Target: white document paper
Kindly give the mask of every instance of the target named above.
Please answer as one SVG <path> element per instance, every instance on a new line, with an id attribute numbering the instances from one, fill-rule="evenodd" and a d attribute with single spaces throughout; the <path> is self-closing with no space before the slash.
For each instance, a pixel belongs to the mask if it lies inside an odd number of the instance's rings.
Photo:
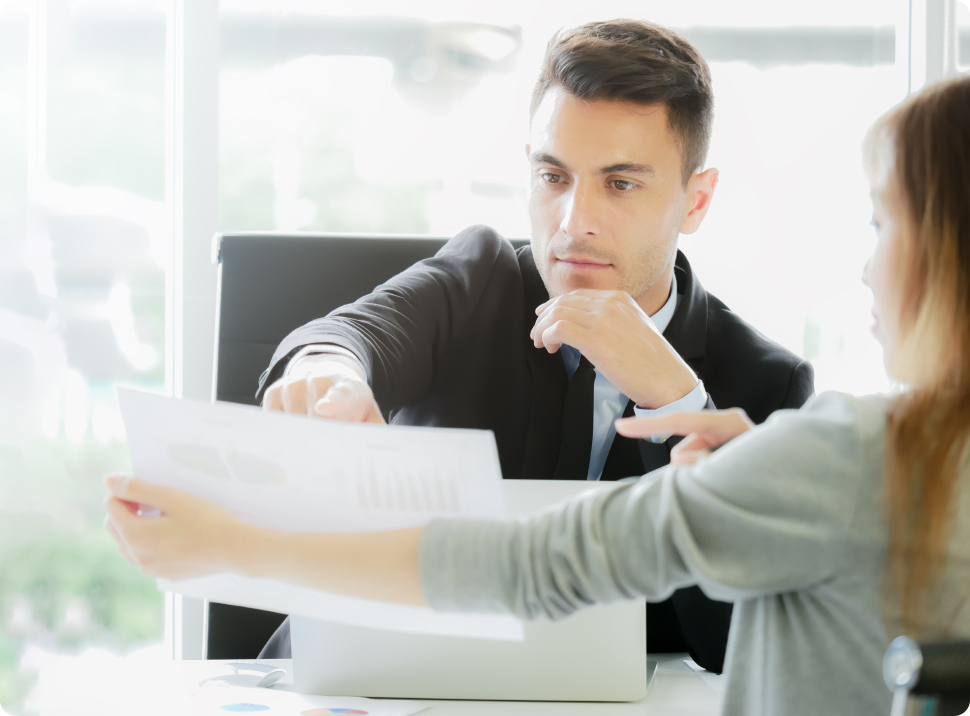
<path id="1" fill-rule="evenodd" d="M 487 431 L 352 424 L 310 419 L 233 404 L 179 400 L 128 389 L 118 390 L 135 475 L 148 481 L 185 490 L 221 504 L 247 522 L 272 529 L 313 532 L 350 532 L 392 530 L 423 525 L 435 518 L 502 519 L 507 517 L 501 486 L 501 473 L 493 435 Z M 327 593 L 270 580 L 222 574 L 174 582 L 159 579 L 159 589 L 220 602 L 387 630 L 490 639 L 522 640 L 522 624 L 510 616 L 450 614 Z"/>

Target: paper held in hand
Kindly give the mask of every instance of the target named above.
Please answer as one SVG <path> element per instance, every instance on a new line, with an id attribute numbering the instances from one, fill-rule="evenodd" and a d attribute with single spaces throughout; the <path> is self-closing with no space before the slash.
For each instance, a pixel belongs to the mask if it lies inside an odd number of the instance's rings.
<path id="1" fill-rule="evenodd" d="M 274 529 L 315 532 L 348 532 L 390 530 L 423 525 L 435 518 L 500 519 L 507 517 L 501 487 L 501 472 L 493 435 L 486 431 L 366 425 L 315 420 L 228 403 L 211 404 L 170 398 L 128 389 L 118 390 L 135 476 L 148 481 L 185 490 L 223 505 L 247 522 Z M 197 598 L 356 625 L 405 632 L 506 640 L 522 640 L 522 623 L 509 616 L 450 614 L 327 593 L 265 579 L 222 574 L 175 582 L 159 579 L 159 589 Z"/>

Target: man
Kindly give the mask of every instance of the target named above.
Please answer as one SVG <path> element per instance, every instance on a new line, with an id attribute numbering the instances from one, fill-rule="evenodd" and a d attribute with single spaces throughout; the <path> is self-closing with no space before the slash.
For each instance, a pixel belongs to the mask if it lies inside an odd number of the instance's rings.
<path id="1" fill-rule="evenodd" d="M 279 347 L 259 387 L 264 407 L 324 418 L 382 423 L 385 411 L 392 423 L 489 429 L 495 433 L 504 477 L 609 480 L 644 474 L 669 462 L 670 445 L 616 437 L 614 419 L 663 411 L 741 407 L 758 423 L 778 408 L 799 408 L 814 391 L 811 366 L 758 334 L 702 288 L 677 246 L 679 234 L 696 232 L 709 208 L 718 179 L 717 169 L 703 170 L 714 111 L 709 69 L 694 47 L 676 34 L 649 23 L 627 20 L 589 24 L 555 37 L 549 45 L 533 97 L 529 145 L 531 246 L 517 251 L 488 227 L 473 227 L 457 235 L 435 257 L 419 263 L 365 297 L 293 332 Z M 648 608 L 648 643 L 651 651 L 689 651 L 697 663 L 719 673 L 722 666 L 732 606 L 708 600 L 697 588 L 677 591 L 670 600 Z"/>

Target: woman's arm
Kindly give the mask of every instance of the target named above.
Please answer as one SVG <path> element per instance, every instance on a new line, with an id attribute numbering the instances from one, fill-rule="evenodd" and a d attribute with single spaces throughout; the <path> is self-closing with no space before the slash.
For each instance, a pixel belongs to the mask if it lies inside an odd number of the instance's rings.
<path id="1" fill-rule="evenodd" d="M 426 605 L 418 578 L 418 554 L 423 528 L 369 533 L 337 534 L 288 532 L 266 529 L 247 524 L 217 504 L 186 492 L 127 477 L 111 476 L 105 480 L 110 493 L 104 504 L 108 514 L 104 524 L 116 541 L 120 552 L 149 576 L 178 580 L 217 572 L 232 572 L 257 577 L 266 577 L 329 592 L 412 605 Z M 159 517 L 139 515 L 139 505 L 151 505 L 162 511 Z"/>
<path id="2" fill-rule="evenodd" d="M 104 524 L 116 541 L 120 552 L 149 576 L 176 580 L 224 571 L 274 579 L 331 592 L 414 605 L 426 605 L 419 577 L 419 554 L 423 528 L 383 532 L 342 534 L 286 532 L 262 528 L 247 524 L 219 505 L 182 491 L 123 476 L 109 476 L 105 482 L 110 494 L 104 503 L 108 514 Z M 705 412 L 693 414 L 680 414 L 642 420 L 631 419 L 618 421 L 618 429 L 625 434 L 644 436 L 650 434 L 691 434 L 674 452 L 680 462 L 694 462 L 709 449 L 731 439 L 751 426 L 741 411 Z M 160 516 L 141 515 L 139 505 L 150 505 L 161 511 Z M 428 554 L 437 555 L 445 545 L 431 543 Z M 432 583 L 447 579 L 447 575 L 429 575 L 425 578 Z M 496 522 L 492 528 L 503 535 L 508 527 Z M 485 530 L 484 524 L 477 522 L 476 529 Z M 498 603 L 490 607 L 501 610 Z"/>
<path id="3" fill-rule="evenodd" d="M 882 444 L 860 439 L 863 433 L 877 434 L 884 412 L 855 399 L 827 393 L 800 411 L 783 411 L 715 455 L 691 465 L 671 465 L 640 480 L 579 496 L 520 522 L 437 520 L 423 529 L 337 535 L 280 532 L 248 526 L 221 507 L 186 493 L 136 480 L 109 479 L 108 526 L 123 553 L 147 574 L 175 579 L 226 571 L 269 577 L 338 593 L 452 611 L 511 612 L 522 617 L 562 617 L 591 604 L 640 597 L 659 601 L 681 586 L 698 583 L 711 598 L 729 601 L 806 588 L 833 577 L 846 557 L 844 541 L 861 483 L 872 477 L 877 484 Z M 708 428 L 695 430 L 694 452 L 701 453 L 715 444 Z M 160 507 L 161 517 L 138 517 L 137 503 Z M 660 433 L 679 432 L 655 417 L 650 425 Z M 700 420 L 712 421 L 709 411 Z"/>
<path id="4" fill-rule="evenodd" d="M 431 607 L 451 611 L 509 611 L 524 618 L 561 618 L 589 605 L 639 597 L 658 602 L 680 587 L 697 584 L 712 599 L 731 601 L 811 588 L 837 576 L 852 553 L 845 542 L 862 486 L 865 500 L 874 498 L 868 491 L 880 483 L 881 449 L 878 439 L 882 410 L 850 397 L 826 393 L 801 411 L 782 411 L 714 455 L 691 464 L 671 465 L 635 481 L 589 492 L 523 521 L 506 523 L 441 520 L 428 524 L 421 545 L 421 585 Z M 702 454 L 710 446 L 710 431 L 697 429 L 692 451 Z M 649 432 L 679 432 L 660 427 L 659 417 Z M 705 413 L 702 422 L 718 415 Z"/>

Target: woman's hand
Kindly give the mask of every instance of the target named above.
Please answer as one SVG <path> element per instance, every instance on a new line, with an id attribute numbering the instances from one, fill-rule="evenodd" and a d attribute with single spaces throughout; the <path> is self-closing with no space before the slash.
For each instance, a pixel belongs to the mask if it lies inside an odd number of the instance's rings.
<path id="1" fill-rule="evenodd" d="M 646 438 L 655 436 L 683 435 L 687 437 L 671 450 L 671 464 L 694 464 L 701 458 L 710 455 L 711 451 L 754 427 L 753 423 L 742 409 L 734 408 L 729 410 L 676 413 L 664 416 L 649 418 L 624 418 L 616 421 L 616 429 L 619 434 L 632 438 Z"/>
<path id="2" fill-rule="evenodd" d="M 107 513 L 105 527 L 116 541 L 120 553 L 149 576 L 176 580 L 225 571 L 238 571 L 240 558 L 246 555 L 245 543 L 250 527 L 221 506 L 187 492 L 156 485 L 132 477 L 113 475 L 104 480 L 109 493 L 104 502 Z"/>

